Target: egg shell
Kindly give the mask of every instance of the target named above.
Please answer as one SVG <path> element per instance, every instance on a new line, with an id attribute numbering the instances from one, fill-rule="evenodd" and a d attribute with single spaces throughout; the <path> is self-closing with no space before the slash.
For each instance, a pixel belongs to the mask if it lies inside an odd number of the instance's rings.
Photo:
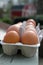
<path id="1" fill-rule="evenodd" d="M 36 33 L 37 33 L 36 29 L 32 26 L 28 25 L 30 26 L 27 26 L 25 27 L 25 31 L 27 31 L 31 30 L 35 32 Z"/>
<path id="2" fill-rule="evenodd" d="M 20 41 L 20 38 L 17 32 L 15 31 L 10 31 L 7 33 L 6 34 L 4 37 L 3 42 L 10 43 L 15 43 Z"/>
<path id="3" fill-rule="evenodd" d="M 21 39 L 22 43 L 25 44 L 33 45 L 38 43 L 38 38 L 37 34 L 33 31 L 27 31 L 23 33 Z"/>
<path id="4" fill-rule="evenodd" d="M 21 21 L 20 23 L 12 25 L 7 29 L 7 32 L 12 31 L 17 31 L 15 32 L 19 33 L 20 28 L 22 24 Z"/>
<path id="5" fill-rule="evenodd" d="M 27 23 L 31 23 L 29 22 L 33 23 L 34 27 L 36 27 L 36 21 L 33 19 L 29 19 L 28 18 Z"/>

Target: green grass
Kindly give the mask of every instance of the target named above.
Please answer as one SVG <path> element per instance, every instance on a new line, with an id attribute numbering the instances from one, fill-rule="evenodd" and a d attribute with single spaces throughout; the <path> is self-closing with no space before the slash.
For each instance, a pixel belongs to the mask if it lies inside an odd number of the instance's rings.
<path id="1" fill-rule="evenodd" d="M 2 20 L 2 18 L 0 18 L 0 23 Z"/>
<path id="2" fill-rule="evenodd" d="M 9 18 L 3 18 L 3 22 L 10 24 L 12 23 L 11 19 Z"/>
<path id="3" fill-rule="evenodd" d="M 7 24 L 12 24 L 12 22 L 10 18 L 6 17 L 2 18 L 0 18 L 0 22 L 9 23 Z"/>

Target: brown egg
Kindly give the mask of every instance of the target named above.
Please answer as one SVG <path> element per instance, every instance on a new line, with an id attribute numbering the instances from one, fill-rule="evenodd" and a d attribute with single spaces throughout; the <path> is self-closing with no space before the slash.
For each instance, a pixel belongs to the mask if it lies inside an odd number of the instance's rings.
<path id="1" fill-rule="evenodd" d="M 15 31 L 10 31 L 7 33 L 6 34 L 4 37 L 3 42 L 10 43 L 15 43 L 20 41 L 20 38 L 17 32 Z"/>
<path id="2" fill-rule="evenodd" d="M 28 31 L 33 31 L 37 34 L 36 30 L 32 28 L 26 28 L 28 29 L 23 32 Z"/>
<path id="3" fill-rule="evenodd" d="M 33 25 L 29 25 L 25 26 L 25 28 L 31 28 L 35 29 Z"/>
<path id="4" fill-rule="evenodd" d="M 31 24 L 35 27 L 36 27 L 36 23 L 35 20 L 32 19 L 28 19 L 27 22 L 27 24 Z"/>
<path id="5" fill-rule="evenodd" d="M 7 32 L 12 31 L 17 31 L 15 32 L 19 33 L 20 28 L 22 24 L 21 21 L 20 23 L 12 25 L 7 29 Z"/>
<path id="6" fill-rule="evenodd" d="M 19 23 L 15 24 L 21 26 L 22 24 L 22 22 L 17 22 Z"/>
<path id="7" fill-rule="evenodd" d="M 21 37 L 21 42 L 24 44 L 34 45 L 38 43 L 38 38 L 37 34 L 33 31 L 27 31 L 23 33 Z"/>
<path id="8" fill-rule="evenodd" d="M 35 29 L 35 25 L 31 22 L 27 23 L 26 22 L 26 26 L 30 25 L 34 27 Z"/>
<path id="9" fill-rule="evenodd" d="M 11 25 L 7 30 L 7 32 L 11 31 L 15 31 L 19 33 L 19 26 L 17 25 Z"/>
<path id="10" fill-rule="evenodd" d="M 28 25 L 25 27 L 25 31 L 27 31 L 31 30 L 35 32 L 36 32 L 36 30 L 33 25 Z"/>

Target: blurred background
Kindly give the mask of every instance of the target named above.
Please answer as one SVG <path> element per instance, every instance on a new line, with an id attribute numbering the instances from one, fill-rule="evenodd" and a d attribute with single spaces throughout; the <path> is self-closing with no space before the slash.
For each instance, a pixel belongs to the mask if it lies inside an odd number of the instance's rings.
<path id="1" fill-rule="evenodd" d="M 28 18 L 32 18 L 36 20 L 37 23 L 40 23 L 40 29 L 43 29 L 43 0 L 0 0 L 0 22 L 3 22 L 9 24 L 13 24 L 18 22 L 21 21 L 27 20 Z M 43 57 L 43 52 L 42 54 L 43 50 L 42 52 L 43 48 L 43 39 L 41 42 L 41 45 L 39 49 L 39 56 L 42 57 Z M 40 59 L 41 63 L 43 63 L 43 58 L 42 61 Z M 1 24 L 0 23 L 0 25 L 1 25 Z M 40 63 L 40 65 L 41 65 L 41 64 Z M 43 65 L 43 64 L 42 64 L 42 65 Z"/>
<path id="2" fill-rule="evenodd" d="M 38 19 L 43 20 L 43 0 L 0 0 L 0 20 L 3 21 L 4 21 L 11 24 L 12 23 L 14 22 L 11 20 L 14 20 L 18 18 L 24 18 L 22 17 L 27 18 L 31 17 L 30 18 L 32 17 Z M 11 21 L 12 21 L 12 22 L 11 23 Z M 41 22 L 41 24 L 42 24 L 42 23 Z"/>

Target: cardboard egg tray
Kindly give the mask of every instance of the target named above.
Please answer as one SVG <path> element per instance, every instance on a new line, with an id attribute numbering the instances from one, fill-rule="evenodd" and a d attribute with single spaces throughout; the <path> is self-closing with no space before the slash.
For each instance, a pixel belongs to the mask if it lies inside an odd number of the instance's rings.
<path id="1" fill-rule="evenodd" d="M 30 57 L 34 56 L 35 52 L 36 54 L 37 48 L 39 48 L 40 44 L 41 43 L 39 43 L 35 45 L 26 45 L 19 42 L 17 43 L 11 43 L 13 44 L 9 43 L 5 43 L 1 42 L 2 48 L 3 48 L 3 52 L 8 55 L 13 55 L 17 54 L 18 49 L 20 49 L 22 53 L 22 55 L 24 55 L 26 57 Z"/>
<path id="2" fill-rule="evenodd" d="M 20 49 L 22 53 L 22 55 L 24 55 L 26 57 L 30 57 L 34 56 L 37 50 L 37 48 L 41 47 L 40 46 L 40 40 L 39 43 L 35 44 L 37 45 L 27 45 L 20 42 L 16 43 L 5 43 L 1 41 L 0 43 L 2 46 L 3 52 L 8 55 L 13 55 L 17 54 L 18 49 Z M 40 39 L 39 40 L 43 38 L 41 37 L 38 38 Z M 38 35 L 39 37 L 39 33 Z M 38 30 L 38 29 L 37 28 L 37 30 Z"/>

